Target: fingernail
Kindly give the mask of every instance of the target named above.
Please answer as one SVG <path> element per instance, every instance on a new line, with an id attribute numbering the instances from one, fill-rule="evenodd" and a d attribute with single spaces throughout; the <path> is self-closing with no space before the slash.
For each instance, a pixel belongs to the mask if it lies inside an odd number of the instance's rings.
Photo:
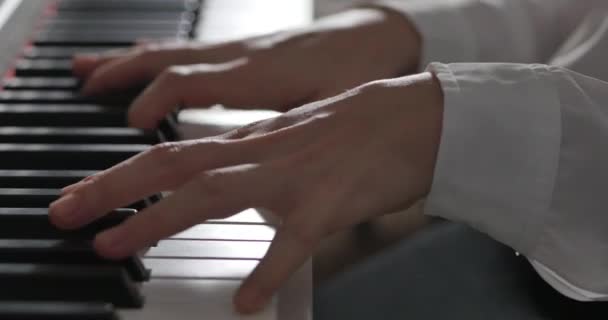
<path id="1" fill-rule="evenodd" d="M 49 208 L 52 214 L 56 217 L 60 217 L 61 220 L 66 221 L 75 221 L 79 213 L 80 199 L 75 193 L 71 193 L 64 196 L 50 204 Z"/>

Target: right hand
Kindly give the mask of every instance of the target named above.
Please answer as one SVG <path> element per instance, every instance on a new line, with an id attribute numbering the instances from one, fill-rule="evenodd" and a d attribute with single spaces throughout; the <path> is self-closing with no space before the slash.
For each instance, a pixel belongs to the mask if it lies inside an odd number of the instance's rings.
<path id="1" fill-rule="evenodd" d="M 247 208 L 266 208 L 278 219 L 276 234 L 267 253 L 240 288 L 235 298 L 236 308 L 244 314 L 259 311 L 314 251 L 325 237 L 377 216 L 408 207 L 428 193 L 431 187 L 442 127 L 443 111 L 443 95 L 439 81 L 429 73 L 373 82 L 334 97 L 295 108 L 279 116 L 246 126 L 216 137 L 160 144 L 119 164 L 64 189 L 62 198 L 50 206 L 50 220 L 61 229 L 74 229 L 89 224 L 113 209 L 165 190 L 173 190 L 171 194 L 120 224 L 97 235 L 93 243 L 97 253 L 109 259 L 123 259 L 169 236 L 210 219 L 226 218 Z"/>
<path id="2" fill-rule="evenodd" d="M 372 8 L 359 8 L 322 19 L 305 28 L 215 45 L 192 43 L 161 44 L 141 46 L 125 51 L 114 51 L 97 55 L 80 55 L 74 59 L 74 74 L 86 79 L 83 89 L 84 94 L 95 95 L 137 86 L 153 81 L 133 104 L 129 112 L 129 121 L 132 126 L 151 129 L 175 107 L 205 107 L 216 104 L 240 108 L 258 107 L 284 111 L 308 102 L 332 96 L 353 87 L 373 80 L 395 77 L 414 71 L 417 67 L 420 51 L 420 40 L 416 31 L 406 18 L 388 10 Z"/>

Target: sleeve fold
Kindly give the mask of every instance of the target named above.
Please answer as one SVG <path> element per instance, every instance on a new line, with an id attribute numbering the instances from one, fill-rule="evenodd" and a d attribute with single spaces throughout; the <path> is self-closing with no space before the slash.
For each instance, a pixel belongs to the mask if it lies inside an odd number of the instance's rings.
<path id="1" fill-rule="evenodd" d="M 465 223 L 524 254 L 543 278 L 560 293 L 575 299 L 585 301 L 608 300 L 608 196 L 608 83 L 561 68 L 542 65 L 507 64 L 435 64 L 428 67 L 440 80 L 445 98 L 443 129 L 433 183 L 426 205 L 427 214 Z"/>
<path id="2" fill-rule="evenodd" d="M 427 202 L 426 213 L 445 218 L 465 222 L 523 253 L 528 253 L 533 249 L 547 209 L 550 203 L 557 170 L 560 147 L 561 126 L 559 103 L 555 89 L 546 78 L 546 67 L 538 65 L 486 64 L 432 64 L 428 69 L 437 75 L 443 88 L 445 104 L 443 130 L 432 189 Z"/>

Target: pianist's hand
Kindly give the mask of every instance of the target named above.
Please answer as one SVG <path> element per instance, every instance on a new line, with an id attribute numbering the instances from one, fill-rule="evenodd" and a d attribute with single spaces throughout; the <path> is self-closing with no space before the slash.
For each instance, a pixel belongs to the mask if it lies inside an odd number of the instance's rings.
<path id="1" fill-rule="evenodd" d="M 285 281 L 313 252 L 324 236 L 376 216 L 409 206 L 429 191 L 440 137 L 443 103 L 442 93 L 437 80 L 429 72 L 408 77 L 369 83 L 340 95 L 296 108 L 278 117 L 253 124 L 214 138 L 161 144 L 118 165 L 64 189 L 63 197 L 51 205 L 50 214 L 52 221 L 61 228 L 77 228 L 93 221 L 112 209 L 129 204 L 145 196 L 164 190 L 176 190 L 171 195 L 120 225 L 97 236 L 94 245 L 101 255 L 111 258 L 125 257 L 162 239 L 208 219 L 228 217 L 248 208 L 268 208 L 282 221 L 267 255 L 238 291 L 235 302 L 239 311 L 247 313 L 259 310 Z"/>
<path id="2" fill-rule="evenodd" d="M 218 45 L 207 46 L 194 43 L 143 46 L 124 52 L 112 52 L 96 56 L 87 55 L 77 57 L 74 62 L 74 73 L 87 79 L 83 89 L 86 94 L 98 94 L 130 87 L 153 80 L 144 94 L 131 106 L 130 119 L 131 124 L 138 127 L 152 127 L 170 111 L 177 106 L 186 107 L 202 107 L 218 104 L 241 108 L 260 107 L 284 111 L 308 102 L 331 96 L 369 81 L 405 75 L 417 68 L 420 44 L 417 33 L 411 24 L 399 14 L 377 9 L 356 9 L 320 20 L 309 27 Z"/>

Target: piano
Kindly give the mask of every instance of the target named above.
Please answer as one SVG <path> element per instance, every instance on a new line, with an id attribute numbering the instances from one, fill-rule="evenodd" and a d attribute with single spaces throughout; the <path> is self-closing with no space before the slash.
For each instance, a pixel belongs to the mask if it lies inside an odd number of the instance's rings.
<path id="1" fill-rule="evenodd" d="M 142 39 L 194 39 L 210 42 L 263 33 L 308 23 L 312 16 L 312 2 L 307 0 L 36 0 L 2 0 L 0 4 L 0 70 L 4 73 L 0 93 L 0 320 L 94 319 L 98 320 L 241 319 L 232 309 L 232 295 L 265 253 L 274 234 L 273 224 L 252 208 L 227 219 L 208 221 L 164 240 L 140 255 L 121 261 L 107 261 L 95 256 L 90 241 L 95 233 L 118 223 L 157 201 L 163 195 L 156 195 L 115 211 L 104 218 L 80 230 L 69 232 L 59 231 L 49 224 L 46 206 L 58 197 L 59 189 L 97 171 L 102 170 L 159 142 L 185 137 L 175 115 L 168 117 L 157 131 L 144 131 L 126 127 L 125 112 L 130 97 L 118 95 L 99 100 L 78 95 L 79 81 L 71 76 L 71 56 L 76 52 L 92 52 L 127 47 Z M 286 319 L 303 320 L 312 318 L 312 284 L 311 263 L 307 263 L 292 278 L 264 311 L 247 318 L 265 320 Z"/>

